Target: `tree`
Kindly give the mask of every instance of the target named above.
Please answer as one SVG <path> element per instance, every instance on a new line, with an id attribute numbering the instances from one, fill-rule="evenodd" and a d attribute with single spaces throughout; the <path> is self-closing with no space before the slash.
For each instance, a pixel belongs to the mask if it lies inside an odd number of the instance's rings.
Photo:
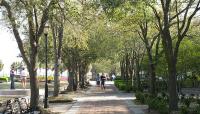
<path id="1" fill-rule="evenodd" d="M 178 109 L 178 105 L 177 84 L 177 70 L 176 68 L 178 55 L 179 47 L 182 41 L 187 35 L 187 33 L 189 29 L 193 18 L 200 9 L 199 4 L 200 4 L 200 0 L 190 0 L 186 2 L 179 0 L 173 0 L 175 1 L 167 0 L 159 0 L 160 5 L 156 2 L 155 4 L 161 8 L 161 10 L 156 8 L 152 5 L 153 3 L 154 2 L 149 2 L 150 7 L 153 9 L 158 25 L 160 33 L 162 38 L 162 42 L 165 54 L 166 60 L 168 66 L 169 84 L 169 107 L 170 111 L 173 111 Z"/>
<path id="2" fill-rule="evenodd" d="M 156 26 L 154 20 L 155 20 L 151 15 L 152 12 L 149 11 L 152 11 L 147 8 L 145 3 L 141 5 L 138 12 L 141 17 L 140 18 L 137 24 L 139 25 L 138 30 L 136 30 L 138 33 L 141 39 L 144 43 L 146 49 L 148 60 L 148 68 L 149 74 L 151 78 L 150 85 L 150 91 L 153 96 L 157 95 L 156 94 L 156 67 L 159 57 L 159 51 L 160 37 L 160 33 L 155 29 L 153 29 L 157 27 Z M 155 46 L 155 54 L 154 54 L 153 50 Z"/>
<path id="3" fill-rule="evenodd" d="M 65 2 L 63 1 L 55 7 L 54 10 L 51 11 L 51 18 L 50 20 L 52 33 L 53 39 L 54 55 L 54 91 L 53 95 L 56 96 L 58 96 L 59 92 L 60 85 L 59 76 L 59 67 L 61 63 L 61 53 L 63 37 L 64 27 L 64 22 L 65 12 L 64 14 L 65 10 L 64 8 Z"/>
<path id="4" fill-rule="evenodd" d="M 39 88 L 37 83 L 36 70 L 36 64 L 37 56 L 38 52 L 39 40 L 44 30 L 45 25 L 49 17 L 49 10 L 54 6 L 52 5 L 56 4 L 56 0 L 52 0 L 49 2 L 45 0 L 46 1 L 27 1 L 23 0 L 17 1 L 13 0 L 9 1 L 5 0 L 1 0 L 0 6 L 4 8 L 3 11 L 4 9 L 7 13 L 3 16 L 8 17 L 8 21 L 11 29 L 14 35 L 19 48 L 20 52 L 29 72 L 30 78 L 31 96 L 31 100 L 30 105 L 31 109 L 36 110 L 38 106 L 39 100 Z M 29 42 L 29 53 L 28 55 L 25 51 L 24 45 L 25 45 L 22 39 L 22 35 L 20 32 L 20 27 L 24 27 L 22 30 Z M 19 18 L 20 16 L 24 18 L 23 19 Z M 23 22 L 23 20 L 26 20 L 26 23 Z"/>
<path id="5" fill-rule="evenodd" d="M 14 69 L 17 73 L 17 70 L 22 68 L 23 65 L 22 62 L 14 62 L 11 64 L 11 68 L 15 68 Z"/>

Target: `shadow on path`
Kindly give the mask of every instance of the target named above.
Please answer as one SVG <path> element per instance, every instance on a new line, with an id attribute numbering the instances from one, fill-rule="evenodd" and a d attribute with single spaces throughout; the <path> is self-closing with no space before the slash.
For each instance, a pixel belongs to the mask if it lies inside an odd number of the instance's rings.
<path id="1" fill-rule="evenodd" d="M 91 82 L 91 86 L 92 85 L 88 91 L 87 91 L 85 96 L 84 97 L 76 98 L 77 101 L 66 114 L 143 114 L 140 110 L 135 112 L 134 109 L 134 104 L 133 106 L 131 99 L 132 101 L 135 97 L 134 98 L 133 93 L 123 93 L 119 92 L 115 86 L 114 87 L 113 82 L 107 82 L 105 91 L 103 90 L 98 86 L 95 85 L 95 82 Z"/>

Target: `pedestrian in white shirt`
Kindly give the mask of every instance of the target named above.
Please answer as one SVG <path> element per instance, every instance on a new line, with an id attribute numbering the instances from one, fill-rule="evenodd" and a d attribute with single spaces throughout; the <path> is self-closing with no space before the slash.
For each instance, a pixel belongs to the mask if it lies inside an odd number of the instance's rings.
<path id="1" fill-rule="evenodd" d="M 27 74 L 24 67 L 23 69 L 22 67 L 21 75 L 20 73 L 21 78 L 22 86 L 25 90 L 26 88 L 26 82 Z"/>
<path id="2" fill-rule="evenodd" d="M 113 73 L 112 76 L 112 80 L 114 81 L 116 77 Z"/>

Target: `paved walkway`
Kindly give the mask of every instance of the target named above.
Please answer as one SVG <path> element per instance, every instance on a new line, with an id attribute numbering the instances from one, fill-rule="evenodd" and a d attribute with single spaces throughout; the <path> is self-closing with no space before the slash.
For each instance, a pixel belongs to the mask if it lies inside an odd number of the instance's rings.
<path id="1" fill-rule="evenodd" d="M 66 113 L 67 114 L 144 114 L 144 113 L 141 108 L 142 107 L 135 107 L 137 106 L 133 104 L 131 100 L 135 99 L 134 98 L 132 93 L 124 93 L 120 92 L 114 87 L 113 82 L 107 82 L 106 86 L 106 90 L 101 90 L 100 87 L 95 86 L 95 82 L 91 82 L 92 86 L 90 88 L 87 92 L 85 97 L 76 98 L 77 102 L 74 104 L 72 106 Z"/>
<path id="2" fill-rule="evenodd" d="M 135 98 L 133 93 L 124 93 L 117 90 L 114 85 L 113 82 L 107 81 L 106 84 L 106 89 L 104 90 L 97 86 L 96 85 L 94 81 L 91 81 L 91 86 L 88 91 L 75 95 L 80 97 L 73 99 L 77 101 L 76 102 L 68 103 L 64 103 L 50 104 L 50 108 L 53 112 L 57 112 L 61 114 L 145 114 L 143 110 L 143 109 L 147 108 L 146 106 L 136 105 L 131 101 Z M 41 89 L 40 94 L 42 94 L 45 92 L 42 90 Z"/>

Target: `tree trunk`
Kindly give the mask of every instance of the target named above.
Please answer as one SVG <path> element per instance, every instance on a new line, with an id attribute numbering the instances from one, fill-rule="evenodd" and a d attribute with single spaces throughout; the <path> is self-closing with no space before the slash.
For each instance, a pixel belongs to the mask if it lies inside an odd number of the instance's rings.
<path id="1" fill-rule="evenodd" d="M 124 58 L 123 59 L 121 62 L 121 76 L 124 81 L 125 81 L 126 77 L 126 66 Z"/>
<path id="2" fill-rule="evenodd" d="M 134 73 L 133 68 L 134 62 L 134 58 L 132 57 L 130 61 L 132 62 L 130 62 L 131 64 L 129 69 L 131 81 L 131 86 L 133 87 L 134 86 L 133 81 L 133 77 Z"/>
<path id="3" fill-rule="evenodd" d="M 77 71 L 75 69 L 74 76 L 74 91 L 76 91 L 78 87 L 78 78 Z"/>
<path id="4" fill-rule="evenodd" d="M 120 66 L 121 74 L 121 78 L 124 79 L 124 70 L 123 65 L 123 61 L 124 60 L 120 61 Z"/>
<path id="5" fill-rule="evenodd" d="M 141 85 L 140 76 L 139 72 L 140 72 L 139 64 L 139 60 L 136 60 L 135 64 L 136 62 L 136 71 L 137 85 L 137 90 L 141 91 Z"/>
<path id="6" fill-rule="evenodd" d="M 27 64 L 27 68 L 29 72 L 30 80 L 31 97 L 31 100 L 30 105 L 31 109 L 36 110 L 38 108 L 39 100 L 39 88 L 37 78 L 37 71 L 35 67 L 36 61 L 37 49 L 34 50 L 34 48 L 31 52 L 30 57 L 30 63 L 32 64 Z"/>
<path id="7" fill-rule="evenodd" d="M 30 81 L 31 79 L 30 83 L 31 95 L 31 100 L 30 105 L 31 109 L 35 109 L 34 110 L 38 108 L 37 105 L 38 107 L 39 101 L 39 91 L 38 82 L 36 76 L 36 71 L 35 71 L 31 68 L 29 71 Z"/>
<path id="8" fill-rule="evenodd" d="M 82 71 L 81 82 L 81 88 L 84 88 L 85 86 L 85 73 L 86 72 Z"/>
<path id="9" fill-rule="evenodd" d="M 54 89 L 53 96 L 58 96 L 59 92 L 60 85 L 59 74 L 59 65 L 57 57 L 55 60 L 54 67 Z"/>
<path id="10" fill-rule="evenodd" d="M 85 67 L 84 64 L 85 63 L 82 63 L 81 70 L 81 88 L 84 88 L 85 86 L 85 68 L 83 67 Z"/>
<path id="11" fill-rule="evenodd" d="M 69 68 L 69 72 L 68 81 L 68 85 L 67 90 L 72 91 L 73 91 L 73 72 L 71 68 Z"/>
<path id="12" fill-rule="evenodd" d="M 173 112 L 173 110 L 177 110 L 178 108 L 178 102 L 177 87 L 176 72 L 176 64 L 173 60 L 173 57 L 172 60 L 168 61 L 168 67 L 169 81 L 168 86 L 169 84 L 169 107 Z"/>
<path id="13" fill-rule="evenodd" d="M 52 28 L 53 38 L 53 42 L 54 46 L 53 44 L 54 48 L 54 89 L 53 96 L 58 96 L 59 92 L 59 86 L 60 88 L 59 81 L 59 68 L 58 57 L 57 42 L 57 37 L 56 32 L 57 34 L 57 29 L 54 29 L 57 27 L 54 23 L 51 28 Z"/>
<path id="14" fill-rule="evenodd" d="M 77 66 L 76 57 L 75 59 L 76 54 L 74 54 L 73 61 L 73 65 L 71 66 L 73 66 L 72 70 L 73 74 L 73 90 L 76 91 L 77 89 L 78 84 L 77 71 Z"/>
<path id="15" fill-rule="evenodd" d="M 126 60 L 125 65 L 125 77 L 126 87 L 128 88 L 129 87 L 128 83 L 129 75 L 129 57 L 128 56 L 130 55 L 126 54 L 125 62 Z"/>
<path id="16" fill-rule="evenodd" d="M 56 96 L 58 96 L 60 90 L 60 86 L 59 73 L 59 69 L 60 61 L 58 60 L 61 60 L 61 52 L 62 46 L 63 32 L 63 28 L 64 30 L 62 23 L 59 27 L 58 32 L 58 47 L 57 44 L 57 37 L 56 35 L 57 29 L 54 30 L 54 26 L 52 26 L 53 39 L 54 43 L 54 91 L 53 95 Z"/>
<path id="17" fill-rule="evenodd" d="M 150 88 L 151 91 L 151 93 L 154 97 L 156 95 L 156 91 L 155 86 L 156 88 L 155 83 L 156 83 L 156 79 L 155 75 L 156 77 L 155 69 L 155 65 L 154 65 L 152 56 L 151 49 L 147 48 L 147 53 L 149 61 L 148 65 L 149 63 L 149 72 L 151 79 L 151 85 L 150 83 L 151 90 Z"/>
<path id="18" fill-rule="evenodd" d="M 169 99 L 169 107 L 170 111 L 174 111 L 178 110 L 178 103 L 177 86 L 176 69 L 177 59 L 176 61 L 177 57 L 178 56 L 175 56 L 173 51 L 172 40 L 170 40 L 171 38 L 170 34 L 169 29 L 166 29 L 162 35 L 162 41 L 165 53 L 165 55 L 168 67 L 168 73 L 169 77 L 168 75 L 169 80 L 168 83 Z"/>
<path id="19" fill-rule="evenodd" d="M 69 69 L 68 83 L 67 91 L 68 90 L 69 91 L 73 91 L 73 78 L 74 80 L 73 73 L 73 64 L 72 66 L 73 62 L 71 58 L 73 57 L 69 56 L 69 61 L 68 59 L 69 66 L 68 70 Z"/>
<path id="20" fill-rule="evenodd" d="M 82 88 L 82 83 L 81 85 L 82 81 L 82 77 L 81 79 L 82 75 L 82 71 L 81 67 L 82 69 L 81 65 L 82 67 L 81 63 L 81 61 L 78 66 L 78 74 L 79 78 L 78 83 L 79 81 L 79 87 Z"/>

